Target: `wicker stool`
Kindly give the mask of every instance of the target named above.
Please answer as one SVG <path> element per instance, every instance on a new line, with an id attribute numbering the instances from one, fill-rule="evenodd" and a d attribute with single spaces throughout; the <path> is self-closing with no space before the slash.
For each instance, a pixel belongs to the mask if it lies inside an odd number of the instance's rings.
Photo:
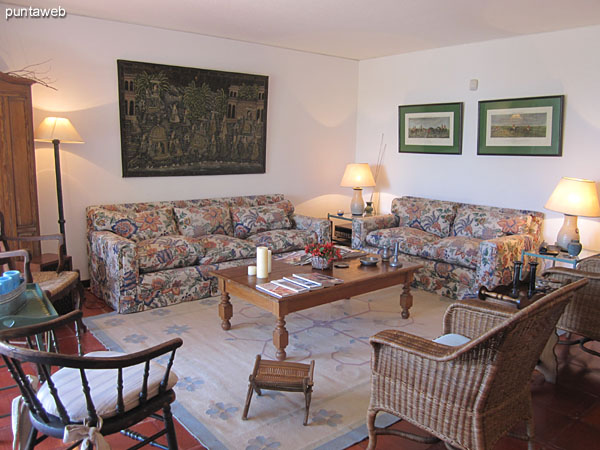
<path id="1" fill-rule="evenodd" d="M 313 384 L 314 360 L 309 365 L 305 364 L 280 361 L 261 360 L 261 356 L 257 354 L 254 368 L 252 373 L 249 377 L 249 386 L 245 405 L 242 417 L 246 421 L 252 395 L 254 389 L 259 396 L 261 395 L 261 389 L 295 392 L 303 392 L 305 396 L 305 416 L 303 425 L 307 425 Z"/>

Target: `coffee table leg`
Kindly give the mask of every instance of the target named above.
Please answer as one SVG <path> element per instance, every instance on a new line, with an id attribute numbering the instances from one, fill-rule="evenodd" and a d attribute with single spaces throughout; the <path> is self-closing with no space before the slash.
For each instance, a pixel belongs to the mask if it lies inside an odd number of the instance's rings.
<path id="1" fill-rule="evenodd" d="M 402 309 L 401 317 L 404 319 L 408 319 L 410 315 L 409 310 L 413 304 L 413 297 L 410 291 L 410 285 L 412 281 L 412 277 L 408 277 L 403 286 L 403 291 L 400 297 L 400 305 Z"/>
<path id="2" fill-rule="evenodd" d="M 276 355 L 277 360 L 282 361 L 286 359 L 286 355 L 285 348 L 288 344 L 288 332 L 285 327 L 285 322 L 284 317 L 278 317 L 277 324 L 273 333 L 273 344 L 277 350 Z"/>
<path id="3" fill-rule="evenodd" d="M 233 310 L 232 305 L 230 302 L 230 297 L 228 293 L 223 290 L 221 296 L 221 301 L 219 305 L 219 315 L 222 320 L 221 324 L 222 330 L 230 330 L 231 326 L 230 320 L 233 314 Z"/>

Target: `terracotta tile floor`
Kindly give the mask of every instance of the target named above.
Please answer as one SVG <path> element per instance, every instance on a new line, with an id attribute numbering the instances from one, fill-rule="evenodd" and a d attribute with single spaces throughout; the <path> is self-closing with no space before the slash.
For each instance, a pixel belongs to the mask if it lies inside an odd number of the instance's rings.
<path id="1" fill-rule="evenodd" d="M 545 382 L 541 374 L 535 372 L 531 384 L 534 409 L 536 450 L 600 450 L 600 358 L 582 352 L 578 347 L 560 345 L 557 350 L 559 361 L 559 382 L 555 385 Z M 443 443 L 432 445 L 417 443 L 392 436 L 379 436 L 377 449 L 428 450 L 445 450 Z M 183 450 L 199 450 L 205 448 L 176 421 L 176 430 L 179 448 Z M 84 309 L 84 315 L 88 316 L 105 313 L 112 310 L 87 291 L 87 299 Z M 9 418 L 2 418 L 0 422 L 0 450 L 8 450 L 12 448 L 12 433 Z M 524 442 L 510 437 L 505 437 L 496 445 L 495 450 L 514 450 L 528 448 Z M 16 388 L 6 391 L 0 391 L 0 415 L 10 412 L 10 402 L 16 394 Z M 106 438 L 114 450 L 125 448 L 132 445 L 133 441 L 119 434 Z M 133 428 L 143 434 L 151 434 L 160 428 L 160 423 L 151 418 Z M 86 333 L 84 340 L 84 347 L 87 352 L 104 348 L 90 333 Z M 44 449 L 54 449 L 67 448 L 59 440 L 48 439 L 37 448 Z M 0 386 L 11 385 L 12 380 L 4 367 L 0 372 Z M 60 337 L 64 351 L 69 351 L 65 345 L 73 331 L 64 329 Z M 405 422 L 398 422 L 391 427 L 410 431 L 416 428 Z M 367 439 L 348 448 L 352 450 L 367 448 Z M 592 348 L 600 352 L 600 344 L 595 342 Z"/>

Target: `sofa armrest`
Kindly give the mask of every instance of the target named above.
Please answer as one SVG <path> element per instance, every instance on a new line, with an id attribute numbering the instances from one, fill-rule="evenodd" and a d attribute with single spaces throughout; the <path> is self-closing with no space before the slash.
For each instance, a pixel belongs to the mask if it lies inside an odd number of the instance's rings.
<path id="1" fill-rule="evenodd" d="M 317 236 L 320 243 L 327 243 L 331 241 L 330 226 L 330 221 L 326 219 L 322 219 L 293 213 L 292 218 L 295 228 L 299 230 L 310 231 L 314 232 Z"/>
<path id="2" fill-rule="evenodd" d="M 535 239 L 533 235 L 527 234 L 511 235 L 483 241 L 479 245 L 480 259 L 476 273 L 476 282 L 478 286 L 485 286 L 490 289 L 500 284 L 509 284 L 512 280 L 514 262 L 520 260 L 523 251 L 528 251 L 534 248 Z"/>
<path id="3" fill-rule="evenodd" d="M 138 259 L 136 253 L 136 243 L 109 231 L 94 231 L 88 235 L 89 239 L 89 261 L 90 277 L 92 292 L 106 301 L 119 313 L 131 312 L 134 307 L 140 278 Z"/>
<path id="4" fill-rule="evenodd" d="M 360 249 L 367 246 L 366 239 L 369 233 L 376 230 L 397 227 L 399 222 L 398 218 L 393 214 L 387 214 L 385 215 L 381 215 L 353 218 L 352 223 L 352 248 L 356 249 Z"/>

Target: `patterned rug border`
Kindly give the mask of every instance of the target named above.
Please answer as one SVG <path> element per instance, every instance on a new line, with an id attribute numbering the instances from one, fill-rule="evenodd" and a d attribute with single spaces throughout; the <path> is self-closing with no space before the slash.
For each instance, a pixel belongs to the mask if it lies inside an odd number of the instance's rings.
<path id="1" fill-rule="evenodd" d="M 174 416 L 187 431 L 198 440 L 200 444 L 211 450 L 230 450 L 215 437 L 206 426 L 200 421 L 186 408 L 176 400 L 172 405 L 172 411 Z M 366 423 L 366 411 L 365 414 L 365 424 L 355 428 L 344 434 L 335 438 L 328 442 L 320 446 L 315 448 L 315 450 L 331 450 L 344 449 L 365 439 L 368 435 Z M 97 327 L 95 321 L 104 319 L 111 316 L 119 316 L 118 312 L 113 312 L 87 317 L 83 320 L 89 331 L 106 347 L 112 350 L 123 352 L 123 348 L 103 331 Z M 377 416 L 376 422 L 378 427 L 386 427 L 391 425 L 400 419 L 387 413 L 382 413 Z"/>

